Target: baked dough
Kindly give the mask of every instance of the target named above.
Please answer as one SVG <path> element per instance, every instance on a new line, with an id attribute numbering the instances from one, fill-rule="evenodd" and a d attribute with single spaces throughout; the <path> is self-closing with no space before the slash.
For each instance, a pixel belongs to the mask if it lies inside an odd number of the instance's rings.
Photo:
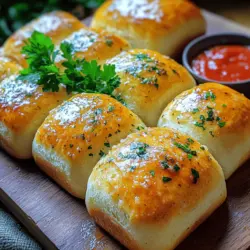
<path id="1" fill-rule="evenodd" d="M 129 44 L 123 39 L 117 36 L 112 34 L 105 31 L 98 31 L 93 29 L 83 28 L 74 32 L 64 39 L 62 42 L 69 42 L 72 46 L 74 55 L 79 58 L 84 58 L 88 61 L 97 60 L 99 64 L 105 63 L 106 60 L 120 53 L 121 51 L 129 49 Z M 63 60 L 61 53 L 56 58 L 56 63 L 61 63 Z M 59 44 L 58 47 L 59 50 Z"/>
<path id="2" fill-rule="evenodd" d="M 222 204 L 226 197 L 226 187 L 222 169 L 206 148 L 202 146 L 191 138 L 179 132 L 165 128 L 151 128 L 130 135 L 118 145 L 113 147 L 107 156 L 101 159 L 95 167 L 89 178 L 86 196 L 86 203 L 88 211 L 95 221 L 129 249 L 144 250 L 168 250 L 173 249 L 220 205 Z M 186 153 L 180 146 L 186 145 L 192 153 Z"/>
<path id="3" fill-rule="evenodd" d="M 7 77 L 14 74 L 18 73 L 22 68 L 21 66 L 11 59 L 0 54 L 0 82 L 6 78 Z"/>
<path id="4" fill-rule="evenodd" d="M 96 94 L 80 94 L 73 97 L 52 111 L 37 132 L 33 144 L 33 155 L 37 165 L 60 185 L 73 195 L 79 198 L 85 198 L 87 182 L 89 176 L 98 160 L 108 152 L 113 145 L 118 143 L 130 133 L 143 129 L 145 127 L 143 123 L 137 116 L 116 100 L 106 95 Z"/>
<path id="5" fill-rule="evenodd" d="M 116 71 L 121 79 L 121 84 L 114 92 L 115 95 L 119 97 L 124 101 L 128 108 L 138 115 L 148 126 L 156 126 L 159 118 L 163 110 L 172 99 L 183 91 L 195 86 L 195 81 L 188 71 L 182 66 L 168 57 L 164 56 L 157 52 L 149 50 L 135 49 L 127 52 L 123 52 L 111 59 L 107 61 L 107 64 L 114 64 L 116 67 Z"/>
<path id="6" fill-rule="evenodd" d="M 29 23 L 17 31 L 7 39 L 4 45 L 4 53 L 5 55 L 13 58 L 20 64 L 24 67 L 26 67 L 27 63 L 24 57 L 20 52 L 22 47 L 25 45 L 25 41 L 30 37 L 35 30 L 45 34 L 51 38 L 55 44 L 59 43 L 63 39 L 73 32 L 85 27 L 85 25 L 79 21 L 76 17 L 73 16 L 69 13 L 62 11 L 56 11 L 45 14 Z"/>
<path id="7" fill-rule="evenodd" d="M 43 92 L 41 86 L 28 82 L 24 82 L 20 80 L 17 80 L 17 75 L 11 75 L 3 80 L 0 85 L 0 144 L 8 153 L 17 158 L 24 159 L 32 158 L 32 142 L 35 134 L 39 126 L 40 126 L 51 109 L 55 107 L 68 97 L 65 88 L 62 86 L 59 92 Z"/>
<path id="8" fill-rule="evenodd" d="M 226 180 L 228 179 L 238 167 L 244 163 L 250 156 L 250 100 L 243 95 L 230 88 L 220 84 L 212 83 L 206 83 L 190 90 L 184 92 L 178 96 L 167 106 L 158 122 L 158 126 L 163 127 L 170 127 L 178 130 L 191 136 L 203 144 L 207 145 L 210 151 L 223 168 Z"/>
<path id="9" fill-rule="evenodd" d="M 196 37 L 205 33 L 206 27 L 205 21 L 201 13 L 200 9 L 190 2 L 185 0 L 112 0 L 114 1 L 107 0 L 95 13 L 91 26 L 94 28 L 101 28 L 125 38 L 129 42 L 130 42 L 133 48 L 151 49 L 172 57 L 180 54 L 180 53 L 187 43 Z"/>

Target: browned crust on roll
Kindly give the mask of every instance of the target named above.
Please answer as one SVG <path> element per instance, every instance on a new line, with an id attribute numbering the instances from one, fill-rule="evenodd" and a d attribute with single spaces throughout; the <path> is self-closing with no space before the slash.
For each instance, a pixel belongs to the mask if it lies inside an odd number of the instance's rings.
<path id="1" fill-rule="evenodd" d="M 50 177 L 60 186 L 66 190 L 72 195 L 78 198 L 82 198 L 77 194 L 79 193 L 74 192 L 73 188 L 72 187 L 68 182 L 66 178 L 64 173 L 56 168 L 54 165 L 40 157 L 39 154 L 33 153 L 33 156 L 36 162 L 36 163 L 40 168 L 43 171 Z"/>
<path id="2" fill-rule="evenodd" d="M 90 208 L 89 213 L 96 223 L 106 230 L 109 233 L 122 244 L 128 248 L 128 249 L 139 250 L 143 250 L 143 248 L 140 248 L 135 240 L 131 235 L 110 216 L 106 214 L 102 211 L 99 209 L 91 209 Z M 186 231 L 178 238 L 174 246 L 173 245 L 173 249 L 175 248 L 186 238 L 200 225 L 225 201 L 226 197 L 227 196 L 221 196 L 221 197 L 217 202 L 212 204 L 208 210 L 199 218 L 196 221 L 192 226 L 188 227 Z M 164 249 L 167 250 L 171 250 L 169 249 Z"/>
<path id="3" fill-rule="evenodd" d="M 122 226 L 121 226 L 117 223 L 115 221 L 112 217 L 106 214 L 100 210 L 98 209 L 91 209 L 89 212 L 89 214 L 93 217 L 97 224 L 101 226 L 102 227 L 116 239 L 122 244 L 128 248 L 128 249 L 139 250 L 144 250 L 138 246 L 136 242 L 129 233 L 124 230 Z"/>

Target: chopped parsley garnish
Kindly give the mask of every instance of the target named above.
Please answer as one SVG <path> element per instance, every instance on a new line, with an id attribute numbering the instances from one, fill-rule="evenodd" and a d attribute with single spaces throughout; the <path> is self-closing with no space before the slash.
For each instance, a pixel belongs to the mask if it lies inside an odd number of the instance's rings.
<path id="1" fill-rule="evenodd" d="M 172 178 L 163 176 L 162 179 L 163 182 L 166 183 L 172 181 Z"/>
<path id="2" fill-rule="evenodd" d="M 149 171 L 153 178 L 155 175 L 155 171 L 153 170 L 151 170 Z"/>
<path id="3" fill-rule="evenodd" d="M 101 93 L 110 95 L 114 97 L 112 94 L 113 90 L 120 85 L 120 78 L 116 74 L 114 65 L 104 65 L 102 68 L 98 65 L 96 59 L 89 62 L 84 59 L 80 59 L 73 56 L 73 45 L 67 42 L 62 42 L 60 45 L 60 50 L 64 59 L 63 65 L 65 70 L 62 70 L 56 65 L 55 60 L 56 56 L 59 54 L 59 50 L 55 50 L 55 46 L 50 38 L 42 33 L 34 31 L 26 44 L 21 51 L 23 55 L 25 55 L 28 63 L 28 67 L 20 71 L 19 79 L 25 81 L 30 81 L 43 86 L 43 91 L 47 91 L 58 92 L 61 84 L 65 85 L 68 93 L 75 92 L 80 93 L 84 92 L 89 93 Z"/>
<path id="4" fill-rule="evenodd" d="M 227 107 L 227 105 L 226 104 L 222 104 L 222 107 Z"/>
<path id="5" fill-rule="evenodd" d="M 209 131 L 209 133 L 213 138 L 214 136 L 213 131 Z"/>
<path id="6" fill-rule="evenodd" d="M 173 168 L 175 172 L 178 172 L 180 169 L 180 167 L 176 164 Z"/>
<path id="7" fill-rule="evenodd" d="M 70 148 L 73 148 L 74 145 L 73 144 L 69 144 Z"/>
<path id="8" fill-rule="evenodd" d="M 112 135 L 113 134 L 109 134 L 108 137 L 111 137 Z"/>
<path id="9" fill-rule="evenodd" d="M 110 143 L 106 142 L 105 141 L 104 146 L 109 147 L 110 147 Z"/>
<path id="10" fill-rule="evenodd" d="M 97 115 L 98 115 L 102 114 L 103 110 L 100 108 L 98 108 L 94 110 L 94 114 Z"/>
<path id="11" fill-rule="evenodd" d="M 220 128 L 224 127 L 226 123 L 227 122 L 218 121 L 218 124 Z"/>
<path id="12" fill-rule="evenodd" d="M 184 145 L 180 143 L 176 142 L 174 142 L 174 145 L 179 148 L 183 150 L 184 152 L 188 154 L 188 158 L 191 159 L 192 159 L 193 156 L 197 156 L 197 152 L 193 150 L 192 150 L 188 147 L 190 146 L 186 144 Z"/>
<path id="13" fill-rule="evenodd" d="M 138 126 L 136 129 L 139 131 L 144 129 L 144 127 L 142 126 Z"/>
<path id="14" fill-rule="evenodd" d="M 208 113 L 207 111 L 208 117 L 207 116 L 206 121 L 213 121 L 214 119 L 214 113 L 212 109 L 209 109 Z"/>
<path id="15" fill-rule="evenodd" d="M 205 98 L 207 101 L 210 97 L 213 102 L 216 98 L 216 97 L 212 91 L 208 91 L 207 93 L 206 91 L 204 98 L 205 96 Z"/>
<path id="16" fill-rule="evenodd" d="M 191 173 L 193 177 L 193 183 L 196 184 L 200 176 L 199 177 L 199 172 L 196 170 L 192 168 L 191 169 Z"/>
<path id="17" fill-rule="evenodd" d="M 201 150 L 205 150 L 205 147 L 203 146 L 200 147 Z"/>
<path id="18" fill-rule="evenodd" d="M 190 138 L 187 139 L 188 143 L 193 144 L 194 142 L 194 140 Z"/>
<path id="19" fill-rule="evenodd" d="M 164 169 L 168 169 L 169 167 L 168 163 L 166 162 L 168 161 L 163 161 L 162 160 L 161 165 Z"/>
<path id="20" fill-rule="evenodd" d="M 88 149 L 92 149 L 92 148 L 91 144 L 89 147 L 88 145 Z"/>
<path id="21" fill-rule="evenodd" d="M 114 111 L 114 106 L 108 106 L 108 111 L 110 112 Z"/>
<path id="22" fill-rule="evenodd" d="M 136 59 L 141 60 L 143 60 L 147 62 L 152 62 L 154 61 L 150 58 L 151 57 L 146 54 L 135 54 Z"/>
<path id="23" fill-rule="evenodd" d="M 105 154 L 102 150 L 100 150 L 99 155 L 100 156 L 102 157 L 106 155 Z"/>
<path id="24" fill-rule="evenodd" d="M 105 42 L 108 47 L 112 47 L 113 43 L 113 41 L 109 39 L 108 38 Z"/>
<path id="25" fill-rule="evenodd" d="M 195 122 L 194 125 L 198 127 L 200 127 L 204 130 L 205 130 L 204 123 L 200 122 L 202 123 L 198 122 Z"/>
<path id="26" fill-rule="evenodd" d="M 134 142 L 130 145 L 130 149 L 133 150 L 135 150 L 136 154 L 140 157 L 146 154 L 146 150 L 149 146 L 148 144 L 139 142 Z"/>
<path id="27" fill-rule="evenodd" d="M 200 111 L 199 110 L 198 108 L 194 108 L 192 112 L 194 114 Z"/>
<path id="28" fill-rule="evenodd" d="M 174 74 L 179 75 L 179 73 L 174 69 L 172 69 L 172 70 Z"/>
<path id="29" fill-rule="evenodd" d="M 131 166 L 130 171 L 131 172 L 133 172 L 136 168 L 136 166 Z"/>
<path id="30" fill-rule="evenodd" d="M 90 153 L 89 156 L 93 157 L 93 153 Z"/>

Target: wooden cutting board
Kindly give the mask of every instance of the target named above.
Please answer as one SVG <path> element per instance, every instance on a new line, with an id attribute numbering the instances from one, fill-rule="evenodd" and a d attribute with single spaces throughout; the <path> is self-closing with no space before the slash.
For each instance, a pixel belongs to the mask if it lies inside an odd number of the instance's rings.
<path id="1" fill-rule="evenodd" d="M 25 225 L 28 230 L 42 245 L 45 249 L 79 250 L 83 249 L 88 250 L 92 249 L 101 250 L 123 249 L 123 247 L 98 227 L 94 223 L 87 213 L 84 201 L 76 199 L 68 194 L 44 174 L 40 171 L 33 161 L 19 161 L 13 159 L 0 150 L 0 199 L 15 216 Z M 250 160 L 244 165 L 227 181 L 228 195 L 227 201 L 216 211 L 193 233 L 176 249 L 181 250 L 245 250 L 250 248 Z M 228 31 L 250 34 L 250 30 L 235 23 L 204 10 L 204 14 L 207 20 L 209 34 Z M 152 247 L 152 250 L 157 250 Z"/>

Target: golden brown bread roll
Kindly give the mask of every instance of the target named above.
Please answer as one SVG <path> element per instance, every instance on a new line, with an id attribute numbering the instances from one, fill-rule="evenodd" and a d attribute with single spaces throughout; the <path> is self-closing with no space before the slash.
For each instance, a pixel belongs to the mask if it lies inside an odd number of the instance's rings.
<path id="1" fill-rule="evenodd" d="M 103 63 L 108 59 L 120 53 L 120 52 L 129 48 L 129 44 L 123 39 L 117 36 L 112 34 L 105 31 L 91 29 L 83 28 L 74 32 L 64 39 L 62 42 L 66 41 L 73 45 L 73 52 L 76 57 L 80 58 L 84 58 L 88 61 L 93 60 L 97 60 L 99 64 Z M 57 63 L 61 62 L 63 59 L 60 53 L 56 58 Z M 58 47 L 59 49 L 59 44 Z"/>
<path id="2" fill-rule="evenodd" d="M 52 111 L 37 132 L 33 144 L 33 155 L 36 162 L 40 168 L 44 171 L 65 189 L 73 195 L 80 198 L 85 198 L 87 182 L 89 176 L 98 160 L 109 151 L 113 144 L 117 144 L 121 139 L 126 137 L 128 134 L 144 128 L 144 124 L 137 116 L 116 100 L 106 95 L 96 94 L 80 94 L 73 97 Z"/>
<path id="3" fill-rule="evenodd" d="M 26 68 L 27 63 L 24 57 L 20 52 L 25 43 L 35 30 L 45 34 L 51 38 L 54 43 L 59 43 L 63 39 L 73 32 L 85 27 L 85 25 L 80 22 L 77 18 L 66 12 L 62 11 L 56 11 L 49 13 L 45 14 L 29 23 L 17 31 L 11 36 L 7 39 L 4 45 L 4 54 L 15 59 L 19 63 Z"/>
<path id="4" fill-rule="evenodd" d="M 115 57 L 107 61 L 107 64 L 114 64 L 116 67 L 116 71 L 121 79 L 121 84 L 114 92 L 115 95 L 120 96 L 127 106 L 130 109 L 135 113 L 149 126 L 156 126 L 161 113 L 168 103 L 177 95 L 183 91 L 195 86 L 195 81 L 186 69 L 173 60 L 168 57 L 164 56 L 157 52 L 149 50 L 135 49 L 127 52 L 123 52 Z"/>
<path id="5" fill-rule="evenodd" d="M 198 7 L 186 0 L 108 0 L 95 12 L 91 26 L 94 28 L 101 28 L 125 38 L 129 42 L 130 42 L 133 48 L 151 49 L 172 57 L 180 53 L 186 44 L 194 38 L 205 33 L 206 26 L 205 21 Z"/>
<path id="6" fill-rule="evenodd" d="M 11 59 L 0 54 L 0 82 L 7 77 L 14 74 L 18 73 L 22 68 L 21 66 Z"/>
<path id="7" fill-rule="evenodd" d="M 126 139 L 116 146 L 103 158 L 98 162 L 89 178 L 86 196 L 86 203 L 88 211 L 95 221 L 129 249 L 144 250 L 169 250 L 174 248 L 219 206 L 223 203 L 226 197 L 226 187 L 222 169 L 206 148 L 187 136 L 171 129 L 161 128 L 150 128 L 150 129 L 129 135 Z"/>
<path id="8" fill-rule="evenodd" d="M 210 151 L 222 167 L 226 179 L 230 177 L 234 171 L 250 157 L 250 100 L 243 95 L 228 87 L 214 83 L 207 83 L 184 92 L 178 96 L 167 106 L 158 122 L 158 127 L 168 127 L 176 129 L 191 136 L 201 143 L 207 146 Z"/>
<path id="9" fill-rule="evenodd" d="M 49 111 L 58 105 L 69 96 L 63 86 L 59 92 L 43 92 L 41 86 L 28 82 L 24 82 L 20 80 L 17 80 L 17 75 L 11 75 L 3 80 L 0 85 L 0 144 L 8 153 L 17 158 L 27 159 L 32 157 L 32 142 L 35 134 L 38 128 L 44 120 L 47 115 L 48 115 Z"/>

